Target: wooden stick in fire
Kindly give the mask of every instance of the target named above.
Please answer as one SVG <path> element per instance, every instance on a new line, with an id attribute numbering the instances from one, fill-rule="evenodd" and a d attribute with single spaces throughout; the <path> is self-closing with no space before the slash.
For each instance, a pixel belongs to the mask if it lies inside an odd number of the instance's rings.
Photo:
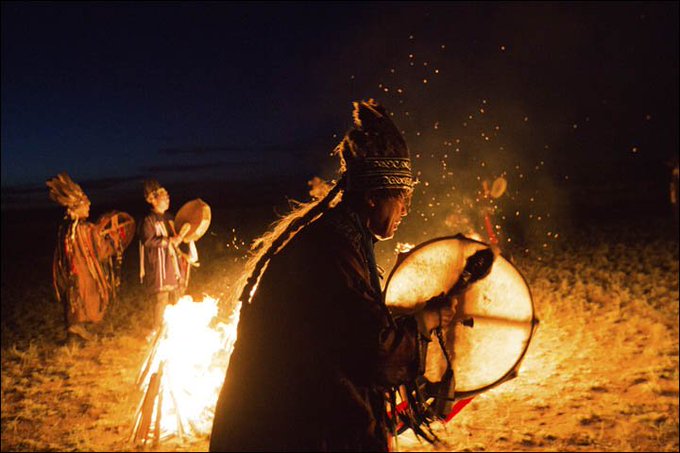
<path id="1" fill-rule="evenodd" d="M 135 443 L 146 442 L 151 424 L 154 406 L 160 387 L 160 377 L 158 372 L 152 375 L 142 404 L 139 413 L 136 418 L 137 420 L 133 433 L 133 438 Z"/>
<path id="2" fill-rule="evenodd" d="M 163 396 L 163 385 L 162 381 L 163 373 L 163 368 L 164 362 L 161 362 L 159 366 L 158 375 L 159 389 L 158 393 L 158 397 L 156 407 L 156 416 L 154 434 L 154 445 L 156 446 L 160 443 L 161 425 L 162 410 Z"/>

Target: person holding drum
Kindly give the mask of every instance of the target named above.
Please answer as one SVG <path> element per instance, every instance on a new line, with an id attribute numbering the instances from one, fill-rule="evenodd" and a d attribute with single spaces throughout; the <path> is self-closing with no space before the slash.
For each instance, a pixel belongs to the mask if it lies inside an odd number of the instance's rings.
<path id="1" fill-rule="evenodd" d="M 210 444 L 210 451 L 388 451 L 391 416 L 387 415 L 386 393 L 404 382 L 414 379 L 419 370 L 419 341 L 430 338 L 431 331 L 450 323 L 453 317 L 451 296 L 437 296 L 425 302 L 422 311 L 394 318 L 384 303 L 373 247 L 375 242 L 391 239 L 409 209 L 413 184 L 409 151 L 401 134 L 384 108 L 374 100 L 354 102 L 354 125 L 335 150 L 341 164 L 339 181 L 324 194 L 315 192 L 315 200 L 297 207 L 254 244 L 257 251 L 248 264 L 249 277 L 240 291 L 241 312 L 237 339 L 216 408 Z"/>
<path id="2" fill-rule="evenodd" d="M 62 173 L 46 182 L 51 199 L 67 209 L 64 220 L 58 231 L 58 238 L 53 261 L 53 282 L 57 300 L 64 304 L 64 318 L 68 341 L 81 340 L 91 340 L 94 336 L 85 325 L 100 323 L 115 293 L 117 285 L 117 277 L 110 258 L 118 250 L 111 238 L 111 231 L 101 232 L 97 225 L 87 221 L 90 211 L 90 201 L 79 185 L 72 180 L 66 173 Z M 118 247 L 120 254 L 123 247 Z"/>
<path id="3" fill-rule="evenodd" d="M 146 200 L 152 208 L 140 224 L 138 235 L 140 239 L 140 280 L 147 290 L 155 299 L 153 323 L 155 331 L 162 326 L 165 307 L 169 304 L 175 304 L 186 286 L 184 282 L 185 274 L 181 271 L 187 267 L 181 262 L 182 256 L 179 247 L 182 239 L 175 231 L 173 217 L 168 211 L 170 203 L 170 198 L 166 189 L 160 185 L 157 180 L 152 179 L 144 182 L 144 195 Z"/>

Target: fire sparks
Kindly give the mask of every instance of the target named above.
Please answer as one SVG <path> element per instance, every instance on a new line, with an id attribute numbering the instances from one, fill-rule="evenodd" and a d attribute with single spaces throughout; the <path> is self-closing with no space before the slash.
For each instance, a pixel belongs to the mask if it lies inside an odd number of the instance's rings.
<path id="1" fill-rule="evenodd" d="M 181 440 L 210 434 L 215 406 L 236 338 L 236 329 L 239 321 L 240 305 L 236 308 L 228 320 L 219 320 L 217 300 L 207 296 L 200 302 L 194 302 L 190 296 L 183 296 L 176 305 L 167 306 L 164 315 L 164 324 L 156 336 L 139 376 L 138 383 L 145 394 L 136 413 L 136 420 L 132 440 L 138 443 L 146 443 L 151 437 L 156 443 L 176 436 Z"/>

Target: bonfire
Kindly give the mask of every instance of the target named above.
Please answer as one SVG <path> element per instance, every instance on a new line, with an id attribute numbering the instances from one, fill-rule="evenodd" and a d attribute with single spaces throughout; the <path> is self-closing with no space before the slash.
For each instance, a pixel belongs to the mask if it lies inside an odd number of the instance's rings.
<path id="1" fill-rule="evenodd" d="M 189 296 L 184 296 L 177 303 L 166 308 L 162 327 L 155 334 L 148 354 L 140 370 L 137 383 L 143 394 L 135 414 L 135 420 L 130 440 L 136 444 L 145 444 L 150 441 L 154 444 L 176 437 L 180 440 L 189 440 L 210 434 L 215 407 L 235 340 L 241 306 L 236 307 L 228 320 L 218 319 L 218 300 L 208 296 L 198 303 Z"/>

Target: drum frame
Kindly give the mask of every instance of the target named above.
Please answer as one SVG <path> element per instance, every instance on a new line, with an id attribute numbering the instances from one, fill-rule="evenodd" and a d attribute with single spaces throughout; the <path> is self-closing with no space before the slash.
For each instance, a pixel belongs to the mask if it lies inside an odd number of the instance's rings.
<path id="1" fill-rule="evenodd" d="M 531 324 L 529 334 L 526 341 L 526 345 L 514 364 L 505 374 L 495 381 L 478 389 L 461 392 L 456 392 L 454 387 L 453 397 L 444 397 L 440 395 L 426 395 L 427 399 L 434 398 L 454 402 L 474 397 L 516 377 L 518 375 L 519 369 L 525 357 L 532 339 L 539 324 L 539 320 L 536 316 L 535 307 L 532 293 L 527 281 L 521 272 L 507 257 L 500 253 L 499 255 L 509 263 L 517 272 L 522 279 L 528 291 L 531 304 Z M 383 291 L 383 300 L 385 301 L 388 287 L 396 271 L 406 260 L 410 255 L 433 243 L 448 240 L 463 240 L 480 244 L 490 248 L 492 247 L 488 244 L 465 236 L 461 234 L 450 236 L 446 236 L 430 239 L 419 244 L 404 254 L 404 255 L 393 267 L 386 281 Z M 445 357 L 448 357 L 448 352 L 444 350 Z M 453 377 L 455 383 L 455 373 Z M 424 376 L 419 376 L 419 378 L 424 378 Z"/>

